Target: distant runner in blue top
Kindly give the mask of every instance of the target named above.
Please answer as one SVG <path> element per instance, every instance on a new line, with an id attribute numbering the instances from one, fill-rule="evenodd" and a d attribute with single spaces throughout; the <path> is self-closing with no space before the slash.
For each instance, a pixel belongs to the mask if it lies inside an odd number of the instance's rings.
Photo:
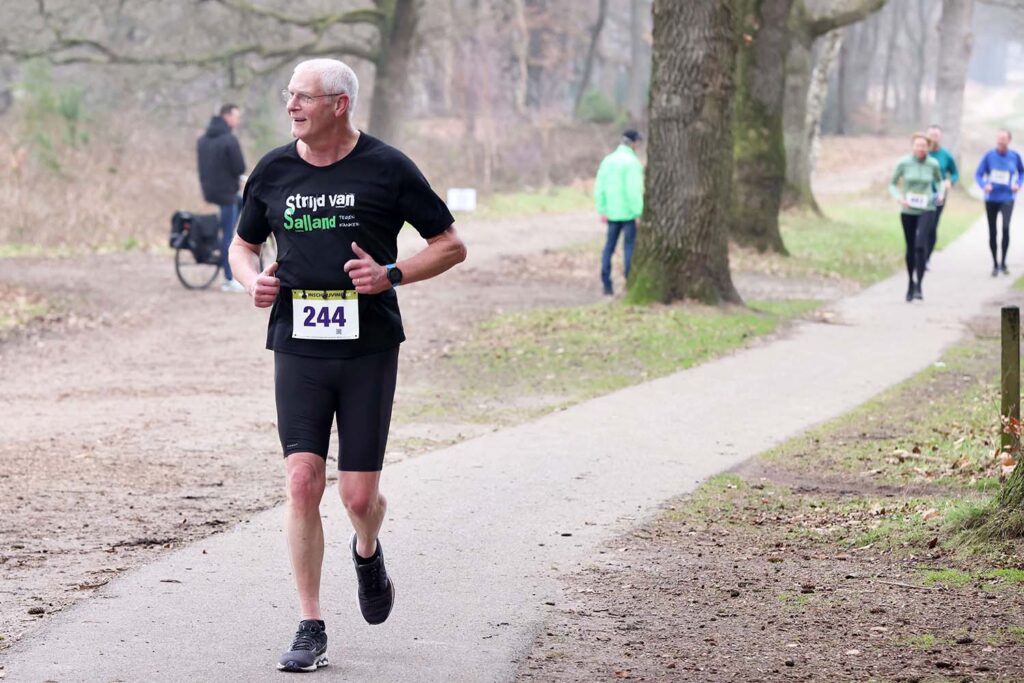
<path id="1" fill-rule="evenodd" d="M 1006 258 L 1009 241 L 1009 232 L 1014 200 L 1024 174 L 1024 164 L 1018 154 L 1008 148 L 1012 137 L 1008 130 L 1001 129 L 997 132 L 996 147 L 985 154 L 978 165 L 975 175 L 976 182 L 985 191 L 985 200 L 989 231 L 989 241 L 993 262 L 992 277 L 997 276 L 1001 272 L 1007 275 Z M 996 226 L 998 214 L 1002 214 L 1002 260 L 997 259 Z"/>
<path id="2" fill-rule="evenodd" d="M 941 146 L 942 130 L 938 124 L 932 124 L 927 131 L 927 135 L 929 142 L 929 156 L 939 162 L 946 198 L 948 199 L 950 190 L 959 180 L 959 172 L 953 155 L 945 148 Z M 936 209 L 927 228 L 927 239 L 926 266 L 929 262 L 931 255 L 934 250 L 937 240 L 937 229 L 945 204 L 943 202 L 936 205 Z"/>

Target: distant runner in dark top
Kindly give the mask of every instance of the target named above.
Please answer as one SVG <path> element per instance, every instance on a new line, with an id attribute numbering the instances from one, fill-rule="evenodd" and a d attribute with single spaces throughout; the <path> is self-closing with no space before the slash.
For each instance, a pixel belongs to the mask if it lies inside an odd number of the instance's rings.
<path id="1" fill-rule="evenodd" d="M 412 161 L 396 149 L 352 126 L 351 113 L 357 103 L 358 81 L 350 67 L 336 60 L 317 59 L 299 63 L 283 95 L 296 141 L 272 151 L 262 158 L 247 181 L 241 218 L 230 253 L 235 275 L 252 297 L 255 307 L 271 307 L 266 347 L 274 351 L 278 429 L 285 461 L 287 486 L 286 533 L 299 598 L 300 622 L 296 636 L 276 666 L 284 671 L 311 671 L 327 664 L 327 636 L 320 605 L 320 583 L 325 541 L 318 507 L 325 489 L 327 451 L 332 424 L 337 421 L 340 496 L 355 530 L 350 549 L 358 581 L 358 601 L 363 618 L 372 625 L 387 620 L 396 594 L 378 538 L 387 505 L 378 485 L 390 424 L 400 344 L 405 338 L 394 287 L 435 277 L 465 259 L 466 249 L 454 228 L 451 214 Z M 406 221 L 427 241 L 425 249 L 399 262 L 396 237 Z M 258 249 L 271 233 L 277 240 L 279 260 L 258 273 Z"/>
<path id="2" fill-rule="evenodd" d="M 1019 190 L 1024 169 L 1020 156 L 1008 147 L 1012 137 L 1008 130 L 1000 129 L 997 133 L 995 148 L 987 152 L 982 158 L 976 170 L 975 177 L 976 183 L 985 191 L 985 201 L 989 232 L 989 244 L 993 262 L 992 276 L 996 277 L 1000 273 L 1009 274 L 1006 263 L 1009 240 L 1009 232 L 1016 192 Z M 1002 258 L 998 259 L 997 242 L 997 218 L 1002 215 Z"/>
<path id="3" fill-rule="evenodd" d="M 233 132 L 241 122 L 241 111 L 237 105 L 225 104 L 220 109 L 219 115 L 213 116 L 204 134 L 197 141 L 198 168 L 201 188 L 206 201 L 218 205 L 222 230 L 221 251 L 223 255 L 222 266 L 225 280 L 221 290 L 240 292 L 245 290 L 233 277 L 228 257 L 228 250 L 233 237 L 241 202 L 239 195 L 240 179 L 246 168 L 240 145 Z"/>
<path id="4" fill-rule="evenodd" d="M 922 285 L 927 247 L 927 239 L 921 223 L 930 219 L 929 214 L 934 211 L 936 200 L 942 201 L 944 188 L 938 162 L 928 156 L 928 140 L 924 133 L 914 133 L 912 137 L 912 153 L 902 158 L 896 166 L 888 190 L 901 206 L 901 219 L 906 245 L 905 260 L 909 279 L 906 301 L 923 298 Z"/>
<path id="5" fill-rule="evenodd" d="M 938 227 L 944 207 L 950 196 L 950 190 L 959 180 L 959 172 L 953 155 L 945 148 L 941 146 L 942 128 L 936 124 L 932 124 L 927 131 L 929 142 L 929 156 L 938 162 L 943 179 L 945 200 L 937 204 L 928 228 L 928 246 L 926 256 L 926 268 L 930 260 L 931 256 L 937 242 Z"/>

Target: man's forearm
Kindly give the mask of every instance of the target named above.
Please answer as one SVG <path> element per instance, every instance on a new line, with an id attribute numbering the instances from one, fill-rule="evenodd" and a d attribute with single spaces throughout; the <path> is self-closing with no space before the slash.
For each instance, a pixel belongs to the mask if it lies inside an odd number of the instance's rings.
<path id="1" fill-rule="evenodd" d="M 250 290 L 259 273 L 259 256 L 246 244 L 239 242 L 237 235 L 229 247 L 229 262 L 234 278 L 248 290 Z"/>
<path id="2" fill-rule="evenodd" d="M 467 251 L 463 241 L 455 234 L 454 228 L 450 228 L 433 240 L 429 241 L 426 247 L 421 251 L 408 259 L 404 259 L 396 264 L 402 272 L 402 285 L 432 278 L 446 271 L 466 259 Z"/>

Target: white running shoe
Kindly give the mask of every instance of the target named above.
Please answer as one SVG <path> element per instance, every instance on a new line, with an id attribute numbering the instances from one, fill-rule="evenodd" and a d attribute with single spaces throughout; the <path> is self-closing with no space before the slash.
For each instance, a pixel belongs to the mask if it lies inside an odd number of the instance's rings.
<path id="1" fill-rule="evenodd" d="M 243 285 L 236 280 L 232 279 L 232 280 L 225 282 L 221 285 L 221 291 L 228 292 L 237 292 L 241 293 L 246 291 Z"/>

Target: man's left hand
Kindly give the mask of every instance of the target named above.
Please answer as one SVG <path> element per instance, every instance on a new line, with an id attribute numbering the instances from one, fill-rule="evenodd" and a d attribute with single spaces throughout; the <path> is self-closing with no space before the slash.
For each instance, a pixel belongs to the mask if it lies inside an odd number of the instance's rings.
<path id="1" fill-rule="evenodd" d="M 353 241 L 352 248 L 357 257 L 345 263 L 344 269 L 351 279 L 356 290 L 360 294 L 377 294 L 392 288 L 392 286 L 387 276 L 387 269 L 374 261 L 375 260 Z"/>

